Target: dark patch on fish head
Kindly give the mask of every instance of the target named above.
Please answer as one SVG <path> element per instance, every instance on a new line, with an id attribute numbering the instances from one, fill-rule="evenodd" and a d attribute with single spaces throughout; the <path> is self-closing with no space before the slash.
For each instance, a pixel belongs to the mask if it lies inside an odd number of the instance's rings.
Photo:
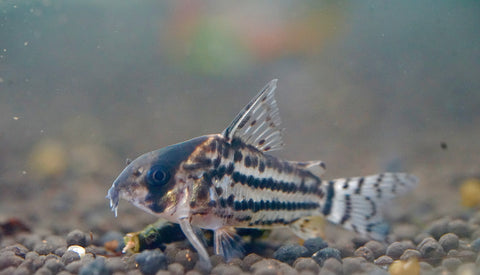
<path id="1" fill-rule="evenodd" d="M 148 212 L 155 214 L 160 214 L 164 212 L 167 207 L 177 202 L 178 191 L 175 187 L 176 183 L 176 175 L 179 165 L 189 157 L 197 147 L 208 138 L 204 136 L 187 141 L 144 154 L 131 162 L 119 175 L 108 192 L 107 198 L 110 199 L 110 203 L 112 210 L 116 212 L 119 199 L 122 198 L 130 202 L 136 206 Z"/>

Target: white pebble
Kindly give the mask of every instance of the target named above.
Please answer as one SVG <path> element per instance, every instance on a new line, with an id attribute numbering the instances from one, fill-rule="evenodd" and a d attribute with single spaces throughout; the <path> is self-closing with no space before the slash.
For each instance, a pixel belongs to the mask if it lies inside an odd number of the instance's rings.
<path id="1" fill-rule="evenodd" d="M 85 248 L 81 246 L 77 245 L 72 245 L 68 247 L 67 251 L 72 251 L 77 253 L 80 257 L 81 258 L 83 258 L 85 255 Z"/>

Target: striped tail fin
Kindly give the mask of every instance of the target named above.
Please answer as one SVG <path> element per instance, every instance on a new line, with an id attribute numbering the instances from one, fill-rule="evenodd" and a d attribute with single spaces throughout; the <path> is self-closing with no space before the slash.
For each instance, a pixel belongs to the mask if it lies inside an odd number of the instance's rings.
<path id="1" fill-rule="evenodd" d="M 348 229 L 378 240 L 384 240 L 389 232 L 389 225 L 383 220 L 382 213 L 382 208 L 394 198 L 405 193 L 413 188 L 417 184 L 418 180 L 415 176 L 403 173 L 382 173 L 384 174 L 372 175 L 364 177 L 345 178 L 333 180 L 328 183 L 327 191 L 326 202 L 322 210 L 324 215 L 329 221 L 343 226 Z"/>

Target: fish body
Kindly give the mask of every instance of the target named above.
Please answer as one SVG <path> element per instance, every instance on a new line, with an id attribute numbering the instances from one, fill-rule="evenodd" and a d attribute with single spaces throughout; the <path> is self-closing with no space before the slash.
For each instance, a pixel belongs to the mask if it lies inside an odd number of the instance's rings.
<path id="1" fill-rule="evenodd" d="M 299 237 L 306 238 L 317 236 L 319 230 L 307 225 L 316 217 L 323 217 L 331 222 L 375 239 L 384 239 L 389 230 L 381 215 L 382 206 L 390 202 L 392 198 L 409 190 L 416 184 L 417 180 L 414 176 L 402 173 L 386 173 L 363 177 L 322 180 L 326 165 L 321 161 L 296 162 L 283 160 L 266 153 L 283 147 L 278 109 L 274 96 L 277 80 L 273 80 L 247 105 L 221 134 L 206 135 L 144 154 L 130 163 L 114 182 L 107 195 L 112 209 L 116 215 L 119 199 L 123 198 L 149 213 L 178 224 L 205 263 L 209 266 L 208 253 L 196 234 L 196 227 L 214 230 L 214 251 L 228 259 L 242 256 L 243 250 L 233 228 L 269 228 L 288 225 Z"/>

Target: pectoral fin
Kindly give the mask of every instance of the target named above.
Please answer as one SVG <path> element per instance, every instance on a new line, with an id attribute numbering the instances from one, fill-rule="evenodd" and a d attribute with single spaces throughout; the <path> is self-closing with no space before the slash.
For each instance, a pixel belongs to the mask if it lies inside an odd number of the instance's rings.
<path id="1" fill-rule="evenodd" d="M 234 258 L 242 258 L 244 255 L 244 250 L 241 237 L 236 234 L 234 229 L 230 227 L 224 227 L 219 229 L 215 230 L 214 235 L 214 243 L 215 253 L 224 257 L 227 262 Z"/>
<path id="2" fill-rule="evenodd" d="M 296 221 L 290 225 L 291 230 L 299 237 L 305 240 L 307 239 L 314 238 L 318 237 L 325 238 L 324 228 L 326 223 L 324 218 L 320 216 L 310 216 L 308 217 L 303 217 Z"/>
<path id="3" fill-rule="evenodd" d="M 199 256 L 200 260 L 204 265 L 206 269 L 210 270 L 212 266 L 209 257 L 208 253 L 205 247 L 200 239 L 199 239 L 190 223 L 188 218 L 181 218 L 178 222 L 183 232 L 193 247 L 196 249 Z"/>

